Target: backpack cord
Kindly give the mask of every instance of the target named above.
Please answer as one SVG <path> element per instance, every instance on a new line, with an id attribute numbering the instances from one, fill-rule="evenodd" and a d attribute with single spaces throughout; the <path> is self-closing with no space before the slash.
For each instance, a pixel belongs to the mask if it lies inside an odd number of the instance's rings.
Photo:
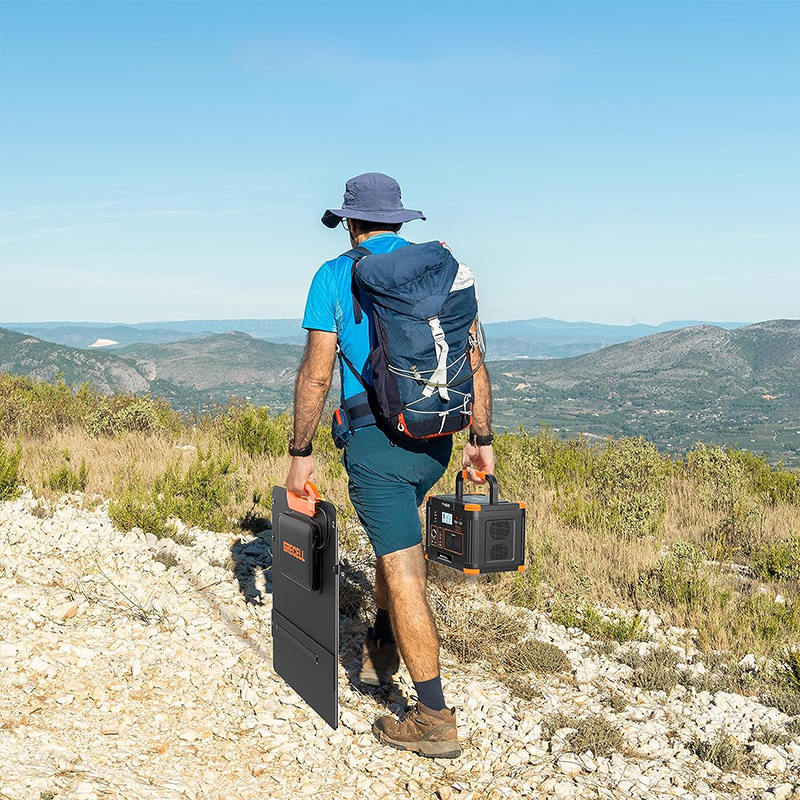
<path id="1" fill-rule="evenodd" d="M 355 367 L 352 362 L 344 353 L 337 341 L 337 353 L 341 360 L 345 363 L 361 385 L 368 393 L 375 388 L 366 382 L 361 374 Z M 437 388 L 443 386 L 450 388 L 460 385 L 464 383 L 474 376 L 484 363 L 486 351 L 485 348 L 480 348 L 481 357 L 477 366 L 465 377 L 460 380 L 451 383 L 439 384 L 430 384 Z M 478 318 L 479 334 L 478 345 L 481 341 L 485 342 L 485 333 L 482 324 Z M 389 365 L 390 369 L 396 370 L 393 365 Z"/>

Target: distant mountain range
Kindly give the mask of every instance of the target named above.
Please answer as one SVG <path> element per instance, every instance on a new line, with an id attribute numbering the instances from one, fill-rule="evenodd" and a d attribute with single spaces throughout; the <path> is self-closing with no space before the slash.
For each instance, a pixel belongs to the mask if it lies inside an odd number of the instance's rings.
<path id="1" fill-rule="evenodd" d="M 495 419 L 506 426 L 548 424 L 572 434 L 583 432 L 595 435 L 643 435 L 665 448 L 679 450 L 691 446 L 697 441 L 717 441 L 786 458 L 787 463 L 800 463 L 800 320 L 774 320 L 731 330 L 703 325 L 660 333 L 569 359 L 496 361 L 489 366 L 495 391 Z"/>
<path id="2" fill-rule="evenodd" d="M 140 342 L 156 344 L 186 340 L 190 338 L 236 330 L 267 341 L 302 344 L 306 338 L 299 319 L 230 319 L 226 320 L 184 320 L 129 324 L 65 322 L 31 323 L 9 323 L 2 326 L 54 343 L 83 348 L 90 348 L 101 341 L 103 349 L 115 349 Z M 659 332 L 702 324 L 712 324 L 728 329 L 739 327 L 744 323 L 714 323 L 683 321 L 673 321 L 654 326 L 642 324 L 616 325 L 539 318 L 485 324 L 490 359 L 532 358 L 560 358 L 584 354 L 612 344 L 628 341 Z"/>
<path id="3" fill-rule="evenodd" d="M 537 427 L 543 423 L 569 435 L 644 435 L 665 449 L 679 451 L 699 441 L 716 441 L 765 453 L 773 460 L 783 458 L 787 464 L 800 465 L 800 320 L 775 320 L 742 327 L 699 325 L 667 330 L 574 357 L 543 359 L 495 359 L 488 364 L 494 388 L 495 418 L 498 428 Z M 274 343 L 239 332 L 204 334 L 188 331 L 193 338 L 172 342 L 131 344 L 110 351 L 81 349 L 44 341 L 22 333 L 0 328 L 0 370 L 52 380 L 60 371 L 71 384 L 89 381 L 103 391 L 149 392 L 169 399 L 178 410 L 208 410 L 234 395 L 279 409 L 289 406 L 303 347 L 290 343 Z M 497 325 L 513 325 L 547 328 L 546 322 L 541 320 Z"/>
<path id="4" fill-rule="evenodd" d="M 295 376 L 303 351 L 299 345 L 273 343 L 256 339 L 238 331 L 163 344 L 137 344 L 110 352 L 74 348 L 43 341 L 27 335 L 0 328 L 0 371 L 27 375 L 50 381 L 61 373 L 69 384 L 78 384 L 87 381 L 103 392 L 146 392 L 166 398 L 180 411 L 209 411 L 217 404 L 225 404 L 230 396 L 242 397 L 256 404 L 284 408 L 291 402 Z"/>

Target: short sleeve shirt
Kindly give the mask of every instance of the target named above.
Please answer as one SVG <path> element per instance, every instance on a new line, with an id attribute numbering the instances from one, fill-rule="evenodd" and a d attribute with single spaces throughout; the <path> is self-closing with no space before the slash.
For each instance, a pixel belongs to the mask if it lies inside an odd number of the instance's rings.
<path id="1" fill-rule="evenodd" d="M 307 298 L 302 325 L 305 329 L 335 332 L 338 337 L 339 345 L 344 354 L 361 373 L 364 380 L 370 385 L 372 378 L 368 358 L 374 335 L 371 306 L 365 297 L 362 306 L 363 312 L 362 322 L 356 325 L 351 282 L 352 259 L 341 256 L 324 263 L 317 271 L 312 281 Z M 374 253 L 387 253 L 409 244 L 407 240 L 393 233 L 374 235 L 360 245 Z M 363 387 L 347 366 L 342 365 L 342 398 L 349 398 L 363 391 Z"/>

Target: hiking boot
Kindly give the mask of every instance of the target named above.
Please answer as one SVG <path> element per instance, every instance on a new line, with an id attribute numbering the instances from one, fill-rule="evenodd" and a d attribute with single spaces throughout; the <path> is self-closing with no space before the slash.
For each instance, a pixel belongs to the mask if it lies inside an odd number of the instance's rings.
<path id="1" fill-rule="evenodd" d="M 367 638 L 362 647 L 362 666 L 359 676 L 360 681 L 365 684 L 373 686 L 392 683 L 393 676 L 399 669 L 399 654 L 395 642 L 384 642 L 374 637 L 374 628 L 369 628 Z"/>
<path id="2" fill-rule="evenodd" d="M 390 716 L 381 717 L 372 726 L 373 732 L 380 742 L 398 749 L 411 751 L 430 758 L 457 758 L 462 754 L 456 726 L 455 711 L 447 708 L 435 711 L 418 702 L 399 722 Z"/>

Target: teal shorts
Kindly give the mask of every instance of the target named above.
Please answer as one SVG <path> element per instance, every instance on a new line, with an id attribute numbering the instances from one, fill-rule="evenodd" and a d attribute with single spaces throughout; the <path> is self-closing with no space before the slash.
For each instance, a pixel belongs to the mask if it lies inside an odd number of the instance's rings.
<path id="1" fill-rule="evenodd" d="M 448 465 L 453 445 L 451 436 L 437 437 L 429 440 L 402 442 L 391 440 L 377 425 L 356 429 L 347 443 L 342 460 L 349 476 L 349 495 L 364 528 L 378 557 L 419 544 L 422 538 L 418 509 L 432 487 L 443 475 Z"/>

